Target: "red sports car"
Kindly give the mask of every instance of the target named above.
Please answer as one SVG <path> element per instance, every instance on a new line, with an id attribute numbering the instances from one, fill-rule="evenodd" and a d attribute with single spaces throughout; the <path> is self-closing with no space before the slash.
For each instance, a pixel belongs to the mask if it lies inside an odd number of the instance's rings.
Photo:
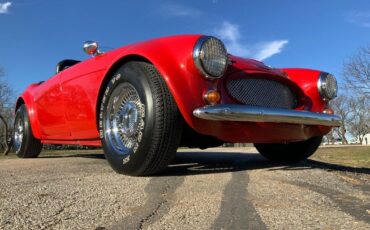
<path id="1" fill-rule="evenodd" d="M 58 63 L 56 74 L 46 81 L 30 85 L 17 100 L 13 143 L 18 156 L 24 158 L 37 157 L 42 149 L 43 144 L 71 144 L 103 147 L 107 160 L 116 172 L 131 175 L 147 175 L 156 173 L 166 168 L 175 155 L 177 148 L 181 146 L 204 148 L 219 146 L 226 142 L 245 142 L 253 143 L 259 152 L 267 158 L 274 161 L 295 162 L 306 158 L 313 154 L 320 144 L 323 135 L 327 134 L 333 126 L 340 126 L 340 120 L 327 103 L 337 95 L 337 84 L 334 76 L 325 72 L 308 69 L 286 68 L 282 69 L 272 68 L 259 61 L 238 57 L 228 54 L 222 41 L 212 36 L 196 35 L 183 35 L 161 38 L 126 46 L 104 53 L 99 51 L 97 43 L 89 41 L 84 43 L 84 51 L 93 56 L 86 61 L 65 60 Z"/>

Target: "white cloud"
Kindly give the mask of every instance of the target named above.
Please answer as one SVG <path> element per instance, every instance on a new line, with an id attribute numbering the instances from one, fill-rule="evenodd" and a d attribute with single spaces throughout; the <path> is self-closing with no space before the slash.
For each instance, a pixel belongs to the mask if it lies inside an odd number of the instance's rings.
<path id="1" fill-rule="evenodd" d="M 363 27 L 370 28 L 370 11 L 366 11 L 364 12 L 350 12 L 347 16 L 347 21 L 351 23 L 359 25 Z"/>
<path id="2" fill-rule="evenodd" d="M 283 48 L 288 42 L 288 40 L 277 40 L 273 41 L 267 42 L 259 46 L 258 51 L 254 56 L 257 60 L 264 60 L 272 56 L 281 52 Z"/>
<path id="3" fill-rule="evenodd" d="M 230 23 L 226 21 L 222 23 L 220 28 L 215 29 L 215 33 L 220 39 L 224 41 L 227 48 L 230 53 L 241 56 L 249 56 L 250 54 L 250 50 L 239 42 L 240 38 L 240 34 L 238 25 Z"/>
<path id="4" fill-rule="evenodd" d="M 199 10 L 188 7 L 187 6 L 178 4 L 171 3 L 162 7 L 162 11 L 168 16 L 175 17 L 195 16 L 199 16 L 203 14 L 203 12 Z"/>
<path id="5" fill-rule="evenodd" d="M 216 29 L 215 32 L 219 35 L 221 39 L 226 39 L 232 42 L 237 42 L 238 39 L 239 41 L 240 35 L 239 29 L 238 25 L 232 24 L 226 21 L 222 23 L 221 27 Z"/>
<path id="6" fill-rule="evenodd" d="M 13 4 L 10 2 L 6 2 L 4 3 L 0 3 L 0 14 L 5 14 L 9 12 L 9 7 Z"/>
<path id="7" fill-rule="evenodd" d="M 276 54 L 281 52 L 283 48 L 288 42 L 288 40 L 276 40 L 255 44 L 243 44 L 241 41 L 242 37 L 239 30 L 239 26 L 226 21 L 221 24 L 221 26 L 213 31 L 218 37 L 224 41 L 229 53 L 240 56 L 246 57 L 246 56 L 257 59 L 262 61 Z"/>

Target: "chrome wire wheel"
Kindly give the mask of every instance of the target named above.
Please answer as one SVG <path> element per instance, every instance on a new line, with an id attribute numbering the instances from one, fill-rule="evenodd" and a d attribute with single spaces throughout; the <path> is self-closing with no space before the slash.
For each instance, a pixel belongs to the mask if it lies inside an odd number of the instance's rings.
<path id="1" fill-rule="evenodd" d="M 17 156 L 21 158 L 35 158 L 39 155 L 42 150 L 43 145 L 40 140 L 36 138 L 33 134 L 31 125 L 27 110 L 26 104 L 21 104 L 17 110 L 14 121 L 13 143 L 13 147 L 15 151 Z"/>
<path id="2" fill-rule="evenodd" d="M 24 123 L 21 117 L 19 116 L 18 116 L 15 122 L 14 129 L 14 141 L 13 139 L 15 151 L 18 152 L 20 149 L 22 145 L 24 133 Z"/>
<path id="3" fill-rule="evenodd" d="M 144 105 L 141 103 L 139 95 L 137 91 L 132 84 L 126 82 L 118 85 L 113 91 L 107 105 L 107 114 L 104 121 L 105 123 L 107 140 L 118 153 L 122 155 L 129 155 L 133 151 L 135 152 L 138 146 L 142 136 L 142 131 L 144 127 L 144 122 L 145 112 Z"/>
<path id="4" fill-rule="evenodd" d="M 129 61 L 121 66 L 108 82 L 101 98 L 101 104 L 99 114 L 99 131 L 105 156 L 112 168 L 118 173 L 133 176 L 142 176 L 155 174 L 165 169 L 175 156 L 177 148 L 181 140 L 183 120 L 172 95 L 166 84 L 164 79 L 152 64 L 140 61 Z"/>

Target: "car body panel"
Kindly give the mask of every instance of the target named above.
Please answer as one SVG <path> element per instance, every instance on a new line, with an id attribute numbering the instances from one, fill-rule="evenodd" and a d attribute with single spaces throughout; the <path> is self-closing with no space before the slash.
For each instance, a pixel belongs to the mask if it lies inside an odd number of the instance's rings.
<path id="1" fill-rule="evenodd" d="M 98 127 L 98 114 L 102 92 L 104 92 L 106 80 L 111 78 L 118 68 L 124 63 L 131 60 L 145 60 L 153 64 L 165 81 L 176 102 L 179 109 L 184 119 L 189 126 L 199 133 L 216 137 L 226 142 L 249 142 L 260 143 L 304 140 L 314 136 L 323 135 L 330 131 L 330 127 L 320 126 L 311 126 L 257 122 L 247 122 L 215 121 L 199 119 L 193 115 L 193 110 L 207 105 L 203 98 L 204 93 L 210 89 L 218 89 L 221 93 L 222 98 L 220 103 L 236 103 L 227 93 L 224 87 L 224 81 L 230 77 L 245 78 L 252 76 L 264 77 L 285 83 L 299 95 L 301 106 L 295 109 L 300 110 L 306 110 L 314 112 L 321 112 L 327 107 L 327 103 L 321 99 L 317 89 L 317 80 L 321 72 L 316 70 L 287 68 L 281 69 L 271 68 L 258 61 L 232 56 L 230 58 L 232 63 L 223 77 L 218 80 L 207 80 L 196 67 L 193 60 L 193 51 L 195 43 L 203 35 L 181 35 L 156 39 L 127 46 L 90 58 L 71 67 L 57 74 L 42 84 L 32 84 L 21 96 L 17 105 L 23 100 L 26 105 L 29 114 L 32 130 L 35 137 L 41 139 L 43 143 L 92 145 L 98 146 L 100 142 Z"/>
<path id="2" fill-rule="evenodd" d="M 71 136 L 71 132 L 64 113 L 65 107 L 63 101 L 62 91 L 60 82 L 61 74 L 59 74 L 49 80 L 38 86 L 33 95 L 35 105 L 35 109 L 37 112 L 37 117 L 39 124 L 39 128 L 42 138 L 52 137 L 55 139 L 64 139 Z"/>

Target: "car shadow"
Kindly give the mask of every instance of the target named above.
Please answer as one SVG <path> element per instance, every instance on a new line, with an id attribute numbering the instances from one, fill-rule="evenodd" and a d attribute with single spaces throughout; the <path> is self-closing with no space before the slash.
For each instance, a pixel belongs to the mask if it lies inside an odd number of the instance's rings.
<path id="1" fill-rule="evenodd" d="M 243 171 L 262 169 L 275 170 L 297 170 L 318 169 L 322 169 L 328 171 L 336 171 L 370 175 L 370 168 L 359 168 L 323 162 L 309 159 L 298 163 L 290 164 L 278 163 L 272 162 L 266 159 L 259 154 L 251 153 L 223 152 L 178 152 L 175 159 L 166 170 L 156 176 L 183 176 L 203 174 L 208 174 Z"/>
<path id="2" fill-rule="evenodd" d="M 174 161 L 170 164 L 166 170 L 155 176 L 186 176 L 204 174 L 210 174 L 243 171 L 261 169 L 276 167 L 282 165 L 267 160 L 258 154 L 241 153 L 233 152 L 178 152 Z"/>
<path id="3" fill-rule="evenodd" d="M 348 172 L 352 173 L 365 174 L 370 175 L 370 168 L 360 167 L 354 167 L 336 164 L 324 162 L 319 161 L 311 159 L 309 159 L 303 162 L 313 168 L 318 168 L 323 169 L 329 171 L 335 171 Z"/>
<path id="4" fill-rule="evenodd" d="M 41 158 L 46 159 L 51 158 L 49 159 L 54 158 L 92 158 L 101 159 L 105 159 L 105 155 L 102 153 L 82 153 L 80 154 L 73 154 L 53 155 L 42 155 L 37 158 Z"/>
<path id="5" fill-rule="evenodd" d="M 157 177 L 164 176 L 186 176 L 204 174 L 209 174 L 244 171 L 260 169 L 277 170 L 295 170 L 322 169 L 328 171 L 333 171 L 346 172 L 370 175 L 370 168 L 360 168 L 336 164 L 318 161 L 311 159 L 293 164 L 287 164 L 271 162 L 263 157 L 259 154 L 255 153 L 229 152 L 228 153 L 226 148 L 224 152 L 209 152 L 205 151 L 199 152 L 196 151 L 192 152 L 177 152 L 175 159 L 168 167 L 168 168 L 161 173 L 156 175 Z M 71 158 L 75 157 L 86 158 L 105 159 L 104 153 L 80 153 L 82 154 L 58 155 L 52 155 L 40 156 L 40 158 Z"/>

